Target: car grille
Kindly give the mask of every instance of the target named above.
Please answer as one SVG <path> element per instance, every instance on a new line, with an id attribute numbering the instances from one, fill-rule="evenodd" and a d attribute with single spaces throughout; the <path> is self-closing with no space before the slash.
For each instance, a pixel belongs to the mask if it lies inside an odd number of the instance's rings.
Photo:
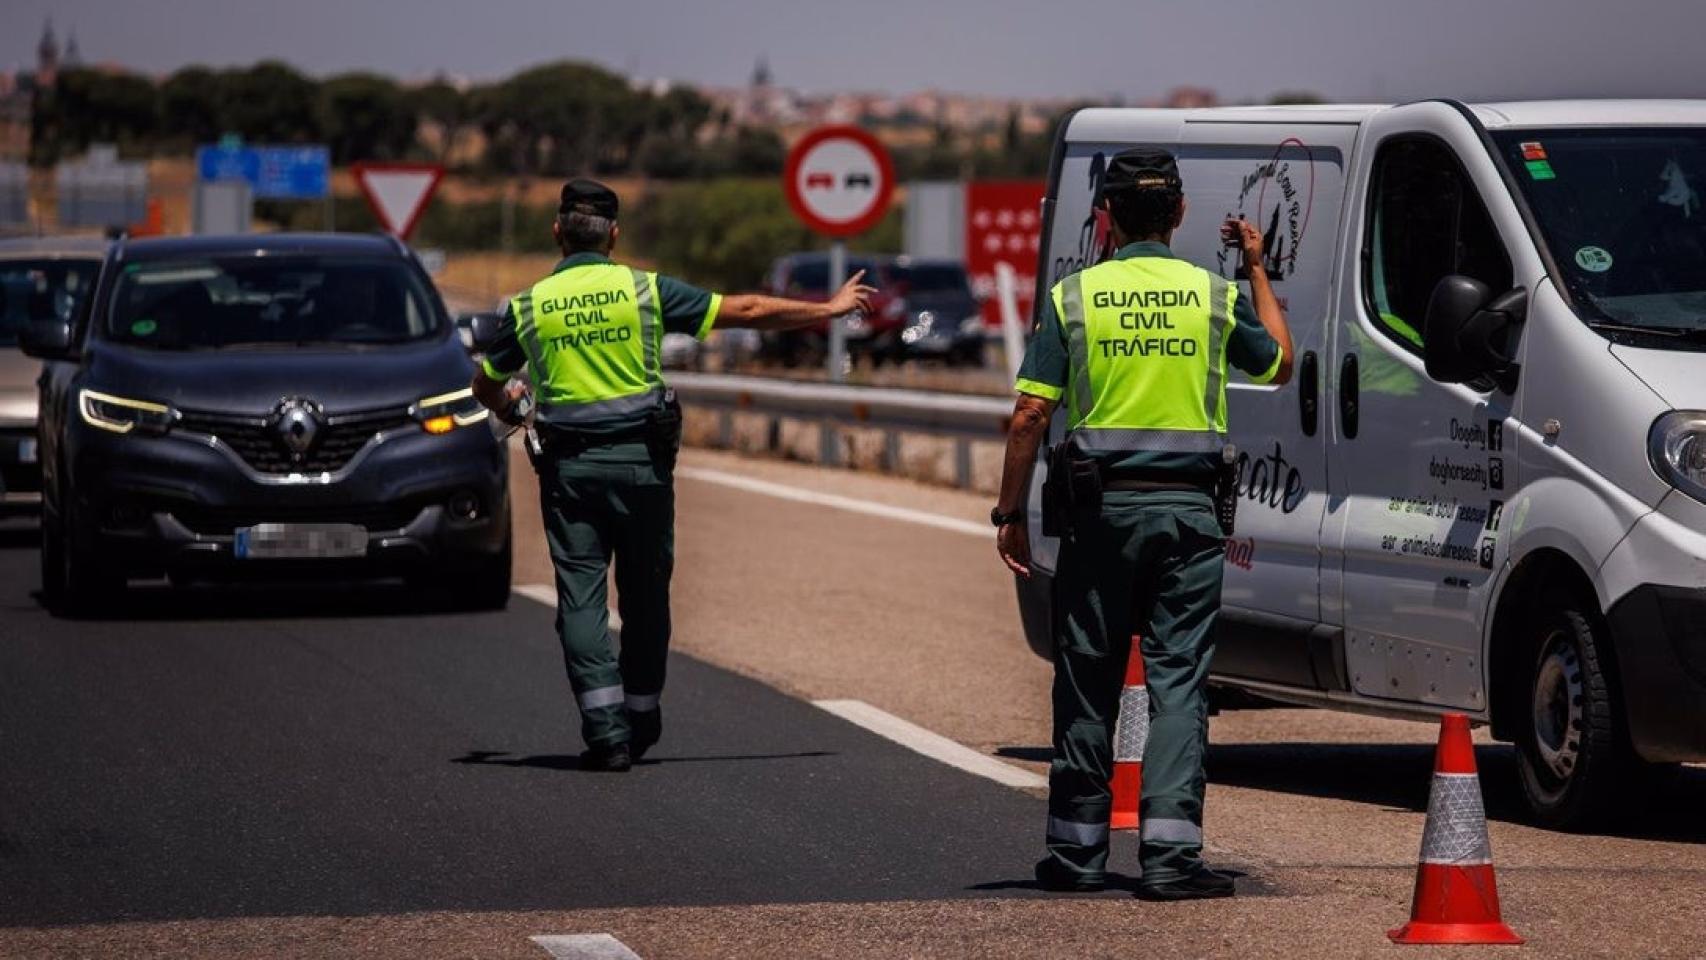
<path id="1" fill-rule="evenodd" d="M 265 474 L 336 472 L 344 468 L 376 434 L 410 424 L 411 420 L 405 408 L 387 408 L 343 414 L 328 415 L 312 446 L 298 459 L 264 418 L 201 412 L 184 411 L 177 425 L 179 429 L 214 436 L 230 448 L 255 471 Z"/>
<path id="2" fill-rule="evenodd" d="M 299 506 L 253 505 L 221 506 L 177 501 L 157 504 L 154 509 L 170 514 L 185 527 L 197 535 L 230 536 L 236 528 L 266 523 L 344 523 L 358 525 L 370 531 L 388 531 L 402 529 L 415 520 L 428 502 L 417 499 L 396 502 L 367 504 L 338 504 Z"/>

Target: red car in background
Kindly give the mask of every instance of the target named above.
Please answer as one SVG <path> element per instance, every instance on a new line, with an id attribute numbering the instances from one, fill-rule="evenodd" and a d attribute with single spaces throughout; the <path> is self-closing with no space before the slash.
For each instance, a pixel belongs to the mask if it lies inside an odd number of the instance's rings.
<path id="1" fill-rule="evenodd" d="M 851 357 L 869 356 L 879 361 L 891 357 L 899 343 L 899 332 L 907 318 L 889 307 L 895 295 L 886 288 L 885 259 L 855 254 L 847 256 L 846 269 L 848 277 L 860 270 L 866 271 L 865 282 L 877 288 L 870 314 L 856 313 L 849 316 L 845 324 L 848 352 Z M 766 288 L 775 295 L 817 301 L 829 299 L 829 258 L 826 252 L 788 254 L 775 260 L 767 275 Z M 765 332 L 760 352 L 760 358 L 789 365 L 821 364 L 827 355 L 830 325 L 826 322 L 812 327 L 789 331 Z"/>

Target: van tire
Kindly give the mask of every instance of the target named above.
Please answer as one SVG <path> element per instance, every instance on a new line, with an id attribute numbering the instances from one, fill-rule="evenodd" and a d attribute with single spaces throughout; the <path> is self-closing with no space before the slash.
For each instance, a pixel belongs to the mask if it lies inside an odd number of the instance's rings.
<path id="1" fill-rule="evenodd" d="M 76 619 L 98 617 L 109 611 L 125 588 L 124 577 L 98 560 L 92 545 L 92 532 L 85 529 L 73 502 L 66 500 L 56 509 L 43 508 L 42 523 L 41 577 L 45 604 L 55 616 Z"/>
<path id="2" fill-rule="evenodd" d="M 1526 802 L 1537 823 L 1550 828 L 1570 830 L 1590 827 L 1608 812 L 1620 784 L 1627 786 L 1626 774 L 1635 766 L 1619 728 L 1620 710 L 1608 670 L 1608 643 L 1592 614 L 1573 598 L 1553 595 L 1535 608 L 1525 648 L 1528 652 L 1517 751 L 1517 773 Z"/>

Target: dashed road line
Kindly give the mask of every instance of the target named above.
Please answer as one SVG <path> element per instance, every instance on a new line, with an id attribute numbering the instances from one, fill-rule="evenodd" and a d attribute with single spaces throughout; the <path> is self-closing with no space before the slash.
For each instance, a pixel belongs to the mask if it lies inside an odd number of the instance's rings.
<path id="1" fill-rule="evenodd" d="M 529 938 L 558 960 L 642 960 L 639 956 L 614 936 L 606 933 L 592 934 L 554 935 L 536 935 Z"/>
<path id="2" fill-rule="evenodd" d="M 782 499 L 828 507 L 845 511 L 925 526 L 989 540 L 993 538 L 993 529 L 989 526 L 939 514 L 890 505 L 765 481 L 714 469 L 679 465 L 676 470 L 677 476 Z"/>
<path id="3" fill-rule="evenodd" d="M 817 707 L 925 756 L 958 769 L 1015 788 L 1047 788 L 1047 778 L 995 759 L 938 734 L 858 700 L 821 700 L 812 702 Z"/>

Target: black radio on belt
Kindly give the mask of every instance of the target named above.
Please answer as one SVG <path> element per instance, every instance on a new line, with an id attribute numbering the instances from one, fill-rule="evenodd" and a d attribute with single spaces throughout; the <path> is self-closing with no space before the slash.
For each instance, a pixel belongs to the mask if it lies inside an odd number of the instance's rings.
<path id="1" fill-rule="evenodd" d="M 1214 494 L 1215 508 L 1218 522 L 1224 536 L 1231 537 L 1234 532 L 1238 496 L 1237 487 L 1237 462 L 1238 454 L 1235 446 L 1228 444 L 1222 449 L 1222 461 L 1217 470 Z"/>

